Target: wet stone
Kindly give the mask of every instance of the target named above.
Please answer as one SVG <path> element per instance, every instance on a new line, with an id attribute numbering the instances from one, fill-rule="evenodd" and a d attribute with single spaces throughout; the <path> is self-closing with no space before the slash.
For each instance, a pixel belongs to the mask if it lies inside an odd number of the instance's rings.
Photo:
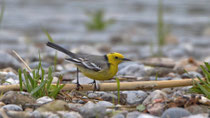
<path id="1" fill-rule="evenodd" d="M 9 54 L 4 52 L 0 52 L 0 58 L 1 56 L 0 61 L 0 66 L 1 64 L 0 69 L 8 67 L 13 67 L 11 68 L 17 69 L 21 67 L 20 64 L 16 59 L 17 58 L 15 58 Z"/>
<path id="2" fill-rule="evenodd" d="M 13 104 L 10 104 L 3 106 L 2 109 L 16 111 L 23 111 L 23 110 L 20 106 Z"/>
<path id="3" fill-rule="evenodd" d="M 37 99 L 36 101 L 38 104 L 42 104 L 47 103 L 53 101 L 53 99 L 47 96 L 43 96 L 43 97 Z"/>
<path id="4" fill-rule="evenodd" d="M 49 112 L 64 111 L 68 111 L 69 110 L 69 106 L 68 105 L 65 101 L 60 100 L 56 100 L 51 102 L 50 102 L 41 106 L 42 107 L 37 108 L 36 110 L 40 112 Z"/>
<path id="5" fill-rule="evenodd" d="M 5 103 L 6 104 L 15 104 L 19 105 L 32 104 L 36 103 L 35 99 L 31 96 L 28 94 L 24 94 L 20 92 L 13 91 L 9 91 L 5 93 L 0 100 L 1 101 Z"/>
<path id="6" fill-rule="evenodd" d="M 137 105 L 142 103 L 147 96 L 147 93 L 143 91 L 139 90 L 141 91 L 124 91 L 121 93 L 126 94 L 127 94 L 127 99 L 126 97 L 127 104 L 132 105 Z"/>
<path id="7" fill-rule="evenodd" d="M 136 111 L 132 112 L 127 113 L 127 114 L 126 118 L 137 118 L 140 114 L 140 112 Z"/>
<path id="8" fill-rule="evenodd" d="M 88 102 L 83 106 L 80 108 L 80 112 L 84 118 L 96 117 L 103 118 L 105 116 L 106 110 L 105 106 L 98 105 L 93 103 L 93 102 L 90 101 Z"/>
<path id="9" fill-rule="evenodd" d="M 169 118 L 167 117 L 174 118 L 178 118 L 185 117 L 191 115 L 191 113 L 185 109 L 176 107 L 177 108 L 170 108 L 165 111 L 164 112 L 161 117 L 162 118 Z"/>
<path id="10" fill-rule="evenodd" d="M 119 68 L 118 75 L 123 75 L 132 76 L 141 77 L 145 75 L 146 74 L 144 65 L 139 63 L 133 62 L 126 62 L 124 63 L 123 63 L 118 66 Z"/>
<path id="11" fill-rule="evenodd" d="M 147 105 L 151 103 L 155 100 L 157 99 L 166 100 L 167 98 L 167 94 L 164 92 L 160 90 L 156 90 L 152 92 L 152 94 L 151 92 L 149 96 L 147 96 L 147 98 L 143 101 L 143 105 Z"/>

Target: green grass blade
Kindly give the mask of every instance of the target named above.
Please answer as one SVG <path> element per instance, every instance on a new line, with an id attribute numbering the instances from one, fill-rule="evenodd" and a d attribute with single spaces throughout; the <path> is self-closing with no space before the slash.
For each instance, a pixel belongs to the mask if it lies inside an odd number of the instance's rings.
<path id="1" fill-rule="evenodd" d="M 1 25 L 1 24 L 3 20 L 4 13 L 5 9 L 5 4 L 4 0 L 2 2 L 0 14 L 0 27 Z"/>
<path id="2" fill-rule="evenodd" d="M 210 89 L 210 85 L 208 84 L 199 77 L 197 75 L 197 77 L 201 83 L 205 85 L 206 87 Z"/>
<path id="3" fill-rule="evenodd" d="M 43 30 L 43 31 L 47 37 L 50 42 L 54 42 L 53 38 L 51 36 L 46 29 L 42 28 Z"/>
<path id="4" fill-rule="evenodd" d="M 205 89 L 201 84 L 200 86 L 200 83 L 196 81 L 197 86 L 201 89 L 201 90 L 207 97 L 208 98 L 210 99 L 210 92 Z"/>
<path id="5" fill-rule="evenodd" d="M 31 94 L 32 95 L 33 95 L 44 87 L 46 83 L 46 81 L 42 81 L 44 82 L 41 82 L 39 86 L 35 88 L 30 92 Z"/>
<path id="6" fill-rule="evenodd" d="M 31 90 L 31 86 L 28 79 L 27 72 L 24 68 L 23 72 L 25 79 L 25 85 L 27 86 L 25 86 L 28 92 L 31 92 L 32 88 Z"/>
<path id="7" fill-rule="evenodd" d="M 63 84 L 64 85 L 59 85 L 58 89 L 56 86 L 56 88 L 52 93 L 51 95 L 54 99 L 60 91 L 65 85 Z"/>
<path id="8" fill-rule="evenodd" d="M 117 77 L 116 79 L 117 83 L 117 87 L 118 97 L 118 104 L 120 104 L 120 81 Z"/>
<path id="9" fill-rule="evenodd" d="M 34 87 L 34 80 L 31 76 L 29 72 L 27 72 L 27 75 L 31 85 L 32 90 Z"/>
<path id="10" fill-rule="evenodd" d="M 22 84 L 23 86 L 22 74 L 21 69 L 18 69 L 19 77 L 19 79 L 20 91 L 23 91 L 23 87 Z"/>
<path id="11" fill-rule="evenodd" d="M 52 69 L 53 68 L 49 67 L 48 72 L 48 77 L 47 86 L 47 90 L 49 90 L 53 79 L 52 74 Z"/>
<path id="12" fill-rule="evenodd" d="M 57 51 L 55 52 L 54 61 L 54 70 L 56 70 L 57 62 Z"/>

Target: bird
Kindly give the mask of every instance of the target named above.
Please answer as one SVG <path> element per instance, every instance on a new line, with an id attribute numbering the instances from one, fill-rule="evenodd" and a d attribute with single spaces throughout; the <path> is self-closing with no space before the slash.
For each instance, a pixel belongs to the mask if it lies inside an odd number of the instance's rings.
<path id="1" fill-rule="evenodd" d="M 83 53 L 74 53 L 52 42 L 47 42 L 46 45 L 67 55 L 68 55 L 68 59 L 67 57 L 66 60 L 72 62 L 77 68 L 77 80 L 76 85 L 77 83 L 77 88 L 78 90 L 81 86 L 82 87 L 79 83 L 79 78 L 78 73 L 79 71 L 84 75 L 89 78 L 93 80 L 92 84 L 94 84 L 94 90 L 96 87 L 96 82 L 95 80 L 108 80 L 114 77 L 118 71 L 118 65 L 124 61 L 131 61 L 130 59 L 126 58 L 121 54 L 116 52 L 110 53 L 103 55 L 81 54 Z"/>

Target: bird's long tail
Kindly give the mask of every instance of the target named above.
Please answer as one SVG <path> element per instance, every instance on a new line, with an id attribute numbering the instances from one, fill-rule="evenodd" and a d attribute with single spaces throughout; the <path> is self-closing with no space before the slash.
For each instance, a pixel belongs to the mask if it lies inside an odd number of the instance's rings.
<path id="1" fill-rule="evenodd" d="M 47 42 L 47 44 L 46 45 L 57 50 L 62 52 L 68 55 L 73 58 L 77 58 L 76 54 L 75 54 L 71 52 L 56 44 L 51 42 Z"/>

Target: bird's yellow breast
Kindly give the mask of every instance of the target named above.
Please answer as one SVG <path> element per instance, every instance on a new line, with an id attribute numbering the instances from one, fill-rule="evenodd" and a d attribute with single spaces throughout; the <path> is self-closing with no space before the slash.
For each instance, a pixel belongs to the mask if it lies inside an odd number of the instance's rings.
<path id="1" fill-rule="evenodd" d="M 89 78 L 91 79 L 98 80 L 107 80 L 113 78 L 116 74 L 118 70 L 118 65 L 116 64 L 110 64 L 110 65 L 109 69 L 105 69 L 100 71 L 95 71 L 87 69 L 83 67 L 78 66 L 78 67 L 82 74 L 83 74 Z"/>

